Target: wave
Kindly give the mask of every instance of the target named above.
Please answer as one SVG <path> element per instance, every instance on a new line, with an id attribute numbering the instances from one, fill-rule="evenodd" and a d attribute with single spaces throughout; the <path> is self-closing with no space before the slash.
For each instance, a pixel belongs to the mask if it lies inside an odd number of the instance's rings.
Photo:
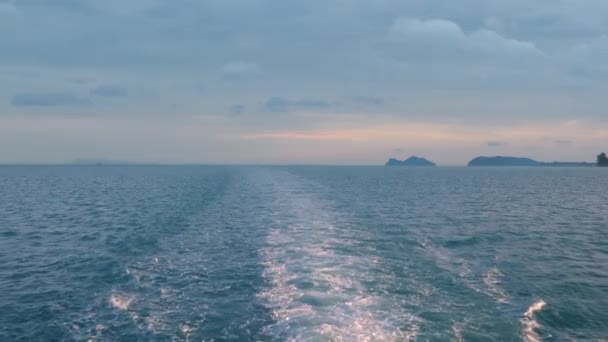
<path id="1" fill-rule="evenodd" d="M 540 311 L 546 306 L 546 302 L 540 298 L 532 304 L 525 312 L 523 318 L 521 319 L 523 340 L 526 342 L 539 342 L 540 338 L 537 333 L 536 330 L 540 328 L 540 324 L 535 320 L 535 314 Z"/>
<path id="2" fill-rule="evenodd" d="M 501 282 L 502 272 L 496 267 L 492 267 L 485 272 L 483 276 L 483 283 L 486 285 L 488 294 L 492 297 L 499 303 L 509 303 L 509 298 L 508 293 L 500 286 Z"/>
<path id="3" fill-rule="evenodd" d="M 443 245 L 443 247 L 447 248 L 451 248 L 466 247 L 475 245 L 479 243 L 480 242 L 479 238 L 478 238 L 475 236 L 463 239 L 458 239 L 450 240 L 446 241 Z"/>
<path id="4" fill-rule="evenodd" d="M 444 247 L 435 245 L 427 238 L 418 243 L 425 253 L 432 258 L 437 266 L 441 269 L 458 275 L 459 278 L 464 279 L 468 278 L 472 273 L 470 262 L 465 259 L 457 257 L 451 251 Z"/>
<path id="5" fill-rule="evenodd" d="M 463 328 L 462 324 L 457 323 L 452 325 L 452 337 L 453 335 L 452 341 L 459 342 L 463 342 L 464 340 L 463 336 L 462 335 Z"/>
<path id="6" fill-rule="evenodd" d="M 418 242 L 419 247 L 429 256 L 433 259 L 435 264 L 441 269 L 458 276 L 459 281 L 465 286 L 479 293 L 482 293 L 491 297 L 498 303 L 503 304 L 509 303 L 509 295 L 506 290 L 501 287 L 503 274 L 497 266 L 492 267 L 488 269 L 480 275 L 476 270 L 482 267 L 481 265 L 475 265 L 474 261 L 467 260 L 458 256 L 443 245 L 441 246 L 434 245 L 428 238 L 426 238 Z"/>
<path id="7" fill-rule="evenodd" d="M 266 328 L 267 332 L 282 339 L 305 340 L 410 340 L 416 338 L 418 331 L 418 320 L 412 315 L 404 311 L 389 297 L 378 295 L 367 289 L 365 283 L 374 279 L 373 271 L 380 261 L 372 256 L 354 255 L 346 252 L 357 248 L 346 248 L 358 242 L 353 229 L 341 229 L 339 218 L 329 205 L 313 195 L 314 185 L 308 184 L 294 176 L 276 173 L 268 181 L 272 187 L 270 200 L 274 209 L 274 225 L 267 237 L 267 246 L 260 251 L 265 267 L 264 275 L 271 286 L 258 294 L 273 312 L 275 323 Z"/>

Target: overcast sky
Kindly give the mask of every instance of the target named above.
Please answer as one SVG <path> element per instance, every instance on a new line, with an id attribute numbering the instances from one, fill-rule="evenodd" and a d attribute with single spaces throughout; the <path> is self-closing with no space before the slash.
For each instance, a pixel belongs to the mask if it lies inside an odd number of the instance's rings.
<path id="1" fill-rule="evenodd" d="M 546 160 L 591 160 L 608 145 L 608 1 L 604 0 L 409 0 L 7 0 L 0 0 L 0 163 L 63 162 L 78 158 L 97 158 L 143 162 L 191 163 L 260 163 L 381 164 L 389 157 L 423 156 L 443 165 L 460 165 L 479 155 L 514 155 Z"/>

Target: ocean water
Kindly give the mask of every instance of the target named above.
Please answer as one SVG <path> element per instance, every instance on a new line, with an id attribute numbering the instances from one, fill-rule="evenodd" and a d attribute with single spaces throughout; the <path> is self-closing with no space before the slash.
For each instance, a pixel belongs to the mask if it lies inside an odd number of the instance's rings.
<path id="1" fill-rule="evenodd" d="M 447 168 L 421 169 L 370 167 L 269 167 L 137 166 L 123 167 L 13 166 L 0 168 L 0 341 L 245 341 L 250 340 L 343 341 L 608 341 L 608 170 L 593 168 Z"/>

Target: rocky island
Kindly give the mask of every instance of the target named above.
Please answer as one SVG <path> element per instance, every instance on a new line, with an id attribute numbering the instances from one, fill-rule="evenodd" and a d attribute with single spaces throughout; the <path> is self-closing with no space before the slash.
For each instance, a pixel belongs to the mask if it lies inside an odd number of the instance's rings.
<path id="1" fill-rule="evenodd" d="M 475 158 L 469 162 L 467 166 L 540 166 L 541 163 L 536 161 L 529 158 L 507 157 L 502 156 L 490 157 L 482 157 L 484 156 Z"/>
<path id="2" fill-rule="evenodd" d="M 437 166 L 432 162 L 424 158 L 421 158 L 414 156 L 402 161 L 392 158 L 384 165 L 389 166 L 401 166 L 422 167 L 432 167 Z"/>

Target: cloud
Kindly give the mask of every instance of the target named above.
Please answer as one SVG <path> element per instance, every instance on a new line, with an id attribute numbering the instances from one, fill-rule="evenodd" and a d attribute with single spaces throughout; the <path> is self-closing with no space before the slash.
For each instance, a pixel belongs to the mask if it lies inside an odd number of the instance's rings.
<path id="1" fill-rule="evenodd" d="M 258 76 L 262 74 L 262 70 L 257 64 L 249 62 L 232 62 L 224 65 L 221 70 L 224 77 L 230 79 L 245 79 L 252 78 Z"/>
<path id="2" fill-rule="evenodd" d="M 572 121 L 565 121 L 561 122 L 542 122 L 513 125 L 479 126 L 472 126 L 461 124 L 453 124 L 426 122 L 401 122 L 374 124 L 367 124 L 360 126 L 345 126 L 335 129 L 287 130 L 245 135 L 244 138 L 251 139 L 296 140 L 313 140 L 326 141 L 330 140 L 343 141 L 394 142 L 398 141 L 412 145 L 418 145 L 452 147 L 456 144 L 472 147 L 484 142 L 492 142 L 489 137 L 500 137 L 502 141 L 517 141 L 518 145 L 522 146 L 527 144 L 540 146 L 545 145 L 543 135 L 547 134 L 568 137 L 590 143 L 601 141 L 608 138 L 608 129 L 598 128 L 586 122 Z"/>
<path id="3" fill-rule="evenodd" d="M 79 106 L 90 105 L 91 103 L 90 99 L 75 94 L 67 93 L 22 93 L 14 96 L 11 101 L 11 104 L 16 107 L 42 107 L 65 106 Z"/>
<path id="4" fill-rule="evenodd" d="M 323 100 L 303 99 L 299 100 L 292 100 L 280 97 L 273 97 L 266 101 L 264 106 L 268 111 L 275 112 L 286 112 L 292 110 L 321 110 L 329 108 L 333 105 L 330 102 Z"/>
<path id="5" fill-rule="evenodd" d="M 570 140 L 558 139 L 559 140 L 555 140 L 554 143 L 558 145 L 570 145 L 574 143 Z"/>
<path id="6" fill-rule="evenodd" d="M 497 141 L 488 141 L 487 144 L 487 146 L 492 147 L 497 147 L 506 146 L 507 144 L 508 143 Z"/>
<path id="7" fill-rule="evenodd" d="M 17 13 L 18 12 L 17 9 L 13 3 L 8 2 L 0 2 L 0 15 L 13 15 Z"/>
<path id="8" fill-rule="evenodd" d="M 82 77 L 76 76 L 75 77 L 71 77 L 67 79 L 74 84 L 85 85 L 91 82 L 91 80 L 86 77 Z"/>
<path id="9" fill-rule="evenodd" d="M 582 69 L 587 70 L 591 73 L 596 73 L 600 71 L 605 73 L 608 72 L 608 35 L 603 35 L 587 41 L 578 43 L 567 51 L 566 58 L 571 67 L 575 69 Z"/>
<path id="10" fill-rule="evenodd" d="M 233 116 L 239 116 L 243 114 L 245 112 L 246 108 L 244 105 L 234 105 L 230 107 L 230 114 Z"/>
<path id="11" fill-rule="evenodd" d="M 145 84 L 147 95 L 141 97 L 139 88 L 128 89 L 129 106 L 90 108 L 87 113 L 102 120 L 112 117 L 145 119 L 162 127 L 171 111 L 171 119 L 216 118 L 198 134 L 236 129 L 238 134 L 297 132 L 301 137 L 316 135 L 306 130 L 334 131 L 362 121 L 372 126 L 411 120 L 491 127 L 575 119 L 594 121 L 595 127 L 606 127 L 605 94 L 608 87 L 608 0 L 569 1 L 485 0 L 444 1 L 440 0 L 349 0 L 325 2 L 319 12 L 319 2 L 302 0 L 284 1 L 252 0 L 131 0 L 0 0 L 0 94 L 6 94 L 1 117 L 27 115 L 29 111 L 10 107 L 11 96 L 21 91 L 73 91 L 70 96 L 35 96 L 27 93 L 13 99 L 14 105 L 67 105 L 100 101 L 117 91 L 91 89 L 110 81 L 120 85 Z M 488 129 L 469 146 L 444 144 L 446 158 L 455 158 L 456 147 L 471 155 L 488 149 L 488 141 L 508 142 L 507 147 L 495 147 L 505 153 L 526 152 L 523 142 L 533 144 L 540 136 L 545 153 L 580 153 L 590 143 L 566 129 L 548 133 L 541 125 L 533 130 L 501 134 Z M 380 149 L 383 155 L 396 146 L 404 146 L 409 151 L 419 151 L 403 139 L 416 132 L 405 129 Z M 224 141 L 212 147 L 225 156 L 236 149 Z M 575 141 L 575 148 L 565 148 L 553 142 L 556 138 Z M 253 159 L 264 155 L 267 141 L 261 141 L 259 150 L 247 155 Z M 73 109 L 60 107 L 61 111 L 47 110 L 46 119 Z M 192 85 L 205 80 L 204 95 Z M 156 148 L 142 147 L 142 153 L 155 153 Z M 280 142 L 275 145 L 286 150 L 293 146 Z M 378 131 L 378 140 L 392 130 Z M 74 83 L 77 78 L 90 80 L 86 83 Z M 272 115 L 268 112 L 293 113 L 289 115 Z M 365 117 L 350 120 L 345 114 Z M 15 141 L 27 142 L 24 136 L 17 136 Z M 310 148 L 310 154 L 320 153 L 318 148 Z M 362 152 L 351 147 L 342 151 Z M 179 151 L 185 145 L 173 145 Z M 248 106 L 243 114 L 241 104 Z M 249 140 L 244 148 L 253 146 Z"/>
<path id="12" fill-rule="evenodd" d="M 504 29 L 504 26 L 500 19 L 499 19 L 494 16 L 490 16 L 483 19 L 484 25 L 488 28 L 497 31 Z"/>
<path id="13" fill-rule="evenodd" d="M 391 29 L 393 32 L 401 35 L 405 38 L 416 40 L 420 39 L 424 42 L 429 42 L 433 43 L 437 42 L 452 43 L 457 43 L 466 40 L 466 36 L 460 27 L 455 23 L 451 21 L 443 19 L 421 19 L 405 17 L 400 17 L 395 20 Z"/>
<path id="14" fill-rule="evenodd" d="M 474 53 L 494 56 L 498 55 L 516 57 L 530 57 L 543 55 L 542 51 L 532 42 L 503 37 L 495 31 L 483 28 L 467 33 L 455 22 L 444 19 L 424 19 L 405 17 L 399 17 L 392 25 L 391 32 L 402 39 L 410 49 L 421 49 L 436 52 L 450 50 L 462 53 Z M 453 58 L 453 55 L 439 55 L 445 58 Z"/>
<path id="15" fill-rule="evenodd" d="M 127 96 L 127 92 L 126 88 L 114 85 L 102 85 L 97 87 L 90 90 L 90 94 L 93 95 L 103 97 L 122 97 Z"/>
<path id="16" fill-rule="evenodd" d="M 294 130 L 270 132 L 243 136 L 247 139 L 279 140 L 296 141 L 300 140 L 333 141 L 388 142 L 393 143 L 397 141 L 407 142 L 411 143 L 424 141 L 429 144 L 445 142 L 474 142 L 481 138 L 478 131 L 458 125 L 413 122 L 411 123 L 403 123 L 366 125 L 362 127 L 348 127 L 333 129 L 322 129 L 298 131 Z"/>
<path id="17" fill-rule="evenodd" d="M 354 102 L 360 105 L 367 105 L 380 106 L 384 104 L 384 99 L 380 98 L 381 97 L 367 96 L 357 96 L 353 98 Z"/>
<path id="18" fill-rule="evenodd" d="M 483 29 L 471 33 L 468 37 L 467 42 L 469 48 L 478 50 L 488 54 L 501 54 L 516 57 L 535 57 L 542 56 L 543 52 L 532 42 L 513 39 L 503 37 L 493 30 Z"/>
<path id="19" fill-rule="evenodd" d="M 608 57 L 608 35 L 603 35 L 587 42 L 581 43 L 574 46 L 573 51 L 585 57 L 591 57 L 595 56 L 600 57 L 603 59 Z"/>

